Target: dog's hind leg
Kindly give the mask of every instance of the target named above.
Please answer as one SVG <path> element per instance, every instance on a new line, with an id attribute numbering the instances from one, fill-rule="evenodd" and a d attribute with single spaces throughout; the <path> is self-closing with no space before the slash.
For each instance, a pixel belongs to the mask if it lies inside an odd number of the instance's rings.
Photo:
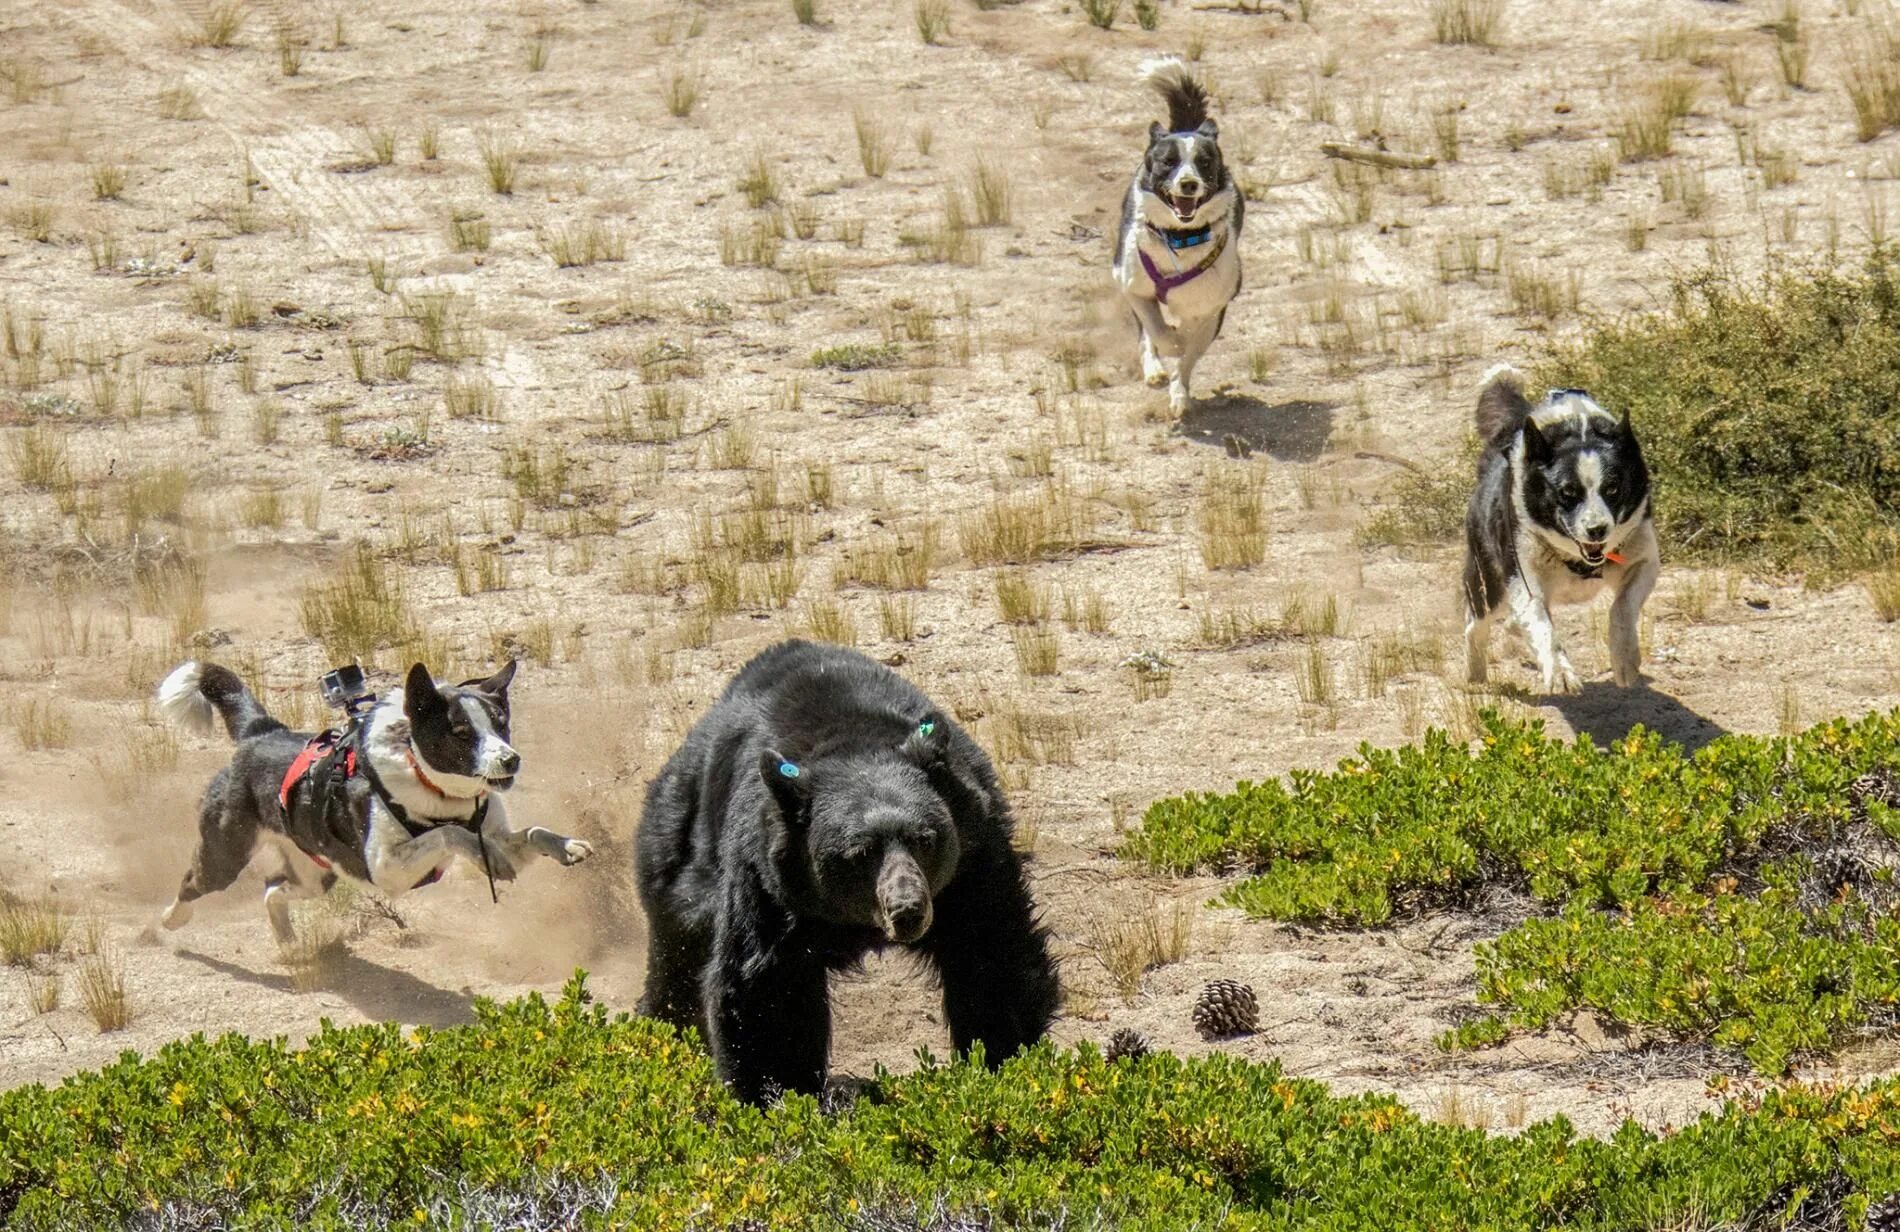
<path id="1" fill-rule="evenodd" d="M 258 836 L 257 822 L 249 813 L 226 807 L 222 784 L 214 781 L 201 808 L 199 841 L 190 866 L 182 879 L 177 896 L 161 917 L 166 929 L 180 929 L 192 918 L 195 899 L 230 887 L 250 861 Z"/>
<path id="2" fill-rule="evenodd" d="M 1489 616 L 1468 616 L 1465 628 L 1466 652 L 1466 679 L 1469 684 L 1484 684 L 1488 677 L 1488 650 L 1490 627 Z"/>
<path id="3" fill-rule="evenodd" d="M 289 946 L 295 942 L 295 934 L 290 913 L 290 891 L 287 875 L 278 875 L 267 880 L 263 898 L 267 916 L 275 936 L 280 945 Z"/>

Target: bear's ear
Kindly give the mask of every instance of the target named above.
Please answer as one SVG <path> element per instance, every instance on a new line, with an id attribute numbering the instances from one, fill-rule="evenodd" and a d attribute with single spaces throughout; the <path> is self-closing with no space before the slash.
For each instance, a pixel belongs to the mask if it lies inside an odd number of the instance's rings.
<path id="1" fill-rule="evenodd" d="M 924 766 L 934 765 L 943 758 L 948 742 L 948 723 L 938 711 L 931 709 L 921 716 L 901 747 L 907 756 Z"/>
<path id="2" fill-rule="evenodd" d="M 759 769 L 762 778 L 787 819 L 796 822 L 801 818 L 810 795 L 810 779 L 806 769 L 773 749 L 767 748 L 761 752 Z"/>

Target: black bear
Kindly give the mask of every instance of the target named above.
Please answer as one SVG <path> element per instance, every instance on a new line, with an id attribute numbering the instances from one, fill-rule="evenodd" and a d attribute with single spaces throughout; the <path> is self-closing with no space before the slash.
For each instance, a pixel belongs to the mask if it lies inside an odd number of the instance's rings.
<path id="1" fill-rule="evenodd" d="M 819 1094 L 825 1081 L 831 1029 L 827 976 L 887 945 L 902 945 L 935 965 L 954 1047 L 961 1052 L 980 1040 L 992 1068 L 1044 1033 L 1056 1009 L 1058 982 L 1010 837 L 1012 818 L 990 762 L 970 736 L 895 673 L 853 650 L 793 640 L 768 648 L 744 666 L 650 786 L 636 843 L 636 879 L 651 933 L 642 1014 L 703 1030 L 720 1073 L 740 1098 L 758 1104 L 785 1090 Z"/>

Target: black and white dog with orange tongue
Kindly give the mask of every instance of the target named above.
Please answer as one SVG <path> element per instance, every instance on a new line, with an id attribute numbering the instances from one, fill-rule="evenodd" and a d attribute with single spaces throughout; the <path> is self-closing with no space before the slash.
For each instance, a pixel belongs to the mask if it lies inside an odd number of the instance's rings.
<path id="1" fill-rule="evenodd" d="M 1114 275 L 1138 322 L 1143 379 L 1152 387 L 1169 386 L 1170 409 L 1178 415 L 1189 409 L 1192 371 L 1221 330 L 1227 306 L 1239 292 L 1242 278 L 1239 245 L 1245 202 L 1224 164 L 1206 90 L 1184 61 L 1172 57 L 1144 62 L 1139 75 L 1167 101 L 1169 125 L 1151 124 L 1147 152 L 1125 198 L 1113 266 Z"/>
<path id="2" fill-rule="evenodd" d="M 1627 688 L 1640 681 L 1640 612 L 1657 579 L 1661 560 L 1651 512 L 1649 475 L 1630 421 L 1606 411 L 1583 389 L 1555 389 L 1534 406 L 1523 393 L 1520 374 L 1505 364 L 1485 374 L 1476 410 L 1476 428 L 1485 444 L 1466 518 L 1467 544 L 1463 585 L 1466 614 L 1467 678 L 1472 684 L 1486 681 L 1490 623 L 1501 610 L 1523 631 L 1536 658 L 1544 692 L 1577 692 L 1581 681 L 1557 641 L 1549 608 L 1555 604 L 1589 602 L 1607 586 L 1614 596 L 1608 623 L 1614 683 Z"/>
<path id="3" fill-rule="evenodd" d="M 522 762 L 510 741 L 508 688 L 516 670 L 513 662 L 491 677 L 444 688 L 420 662 L 411 667 L 403 687 L 362 701 L 364 711 L 345 729 L 319 735 L 293 732 L 269 714 L 236 674 L 217 664 L 186 662 L 158 686 L 159 709 L 180 724 L 207 732 L 218 718 L 237 747 L 231 761 L 213 777 L 202 799 L 197 850 L 162 923 L 173 930 L 190 921 L 195 899 L 228 888 L 261 849 L 278 863 L 267 875 L 264 899 L 267 915 L 280 944 L 294 941 L 289 899 L 323 894 L 342 874 L 393 898 L 438 879 L 459 859 L 495 879 L 512 880 L 526 860 L 538 854 L 570 866 L 592 854 L 591 844 L 537 826 L 513 831 L 498 793 L 511 788 Z"/>

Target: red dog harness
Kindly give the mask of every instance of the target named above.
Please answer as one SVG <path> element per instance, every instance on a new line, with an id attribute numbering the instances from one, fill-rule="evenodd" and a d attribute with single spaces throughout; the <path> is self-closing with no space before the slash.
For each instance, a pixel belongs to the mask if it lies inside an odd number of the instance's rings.
<path id="1" fill-rule="evenodd" d="M 322 815 L 334 807 L 351 808 L 348 798 L 348 780 L 356 776 L 359 769 L 357 742 L 350 738 L 356 730 L 352 728 L 342 733 L 327 731 L 310 739 L 288 768 L 280 786 L 279 801 L 285 817 L 287 832 L 302 853 L 326 871 L 333 865 L 298 837 L 301 827 L 290 824 L 293 809 L 311 809 Z M 372 791 L 413 838 L 433 827 L 412 822 L 405 809 L 395 802 L 366 761 L 361 763 Z M 447 823 L 467 825 L 479 835 L 487 804 L 485 796 L 479 803 L 475 815 L 466 822 Z M 444 867 L 438 866 L 417 882 L 413 889 L 434 883 L 443 877 Z M 312 790 L 300 793 L 299 786 L 315 776 Z M 423 781 L 440 796 L 440 789 Z M 483 848 L 484 864 L 488 852 Z"/>

